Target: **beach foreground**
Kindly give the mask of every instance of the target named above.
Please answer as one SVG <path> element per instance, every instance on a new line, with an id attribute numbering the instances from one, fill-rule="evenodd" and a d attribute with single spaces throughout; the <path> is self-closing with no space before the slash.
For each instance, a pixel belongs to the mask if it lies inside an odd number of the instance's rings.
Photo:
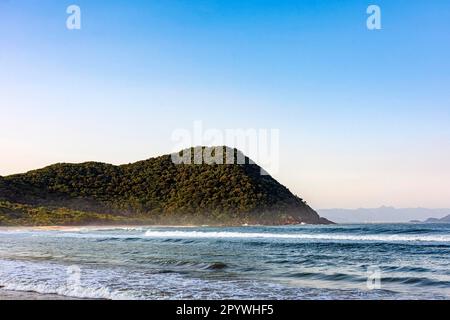
<path id="1" fill-rule="evenodd" d="M 77 298 L 69 297 L 65 296 L 49 294 L 42 294 L 35 292 L 14 291 L 4 290 L 0 288 L 0 300 L 80 300 Z"/>
<path id="2" fill-rule="evenodd" d="M 369 299 L 450 299 L 450 279 L 448 271 L 450 252 L 450 225 L 412 224 L 363 224 L 359 225 L 298 226 L 194 227 L 166 227 L 144 226 L 111 227 L 31 228 L 0 228 L 0 299 L 97 299 L 120 300 L 233 299 L 346 300 Z"/>

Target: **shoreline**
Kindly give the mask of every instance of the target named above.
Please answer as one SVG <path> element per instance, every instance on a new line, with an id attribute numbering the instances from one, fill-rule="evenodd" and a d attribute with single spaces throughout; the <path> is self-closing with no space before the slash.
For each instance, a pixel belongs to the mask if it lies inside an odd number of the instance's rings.
<path id="1" fill-rule="evenodd" d="M 84 225 L 60 225 L 38 226 L 29 226 L 25 225 L 21 226 L 0 226 L 0 230 L 11 231 L 19 230 L 22 231 L 73 231 L 78 230 L 82 228 L 89 229 L 96 229 L 100 230 L 117 229 L 140 228 L 209 228 L 207 227 L 216 228 L 241 227 L 270 227 L 291 226 L 293 225 L 273 225 L 251 224 L 234 225 L 230 226 L 226 225 L 210 225 L 206 224 L 200 225 L 195 225 L 191 224 L 185 225 L 141 224 L 111 224 L 113 225 L 105 224 L 98 225 L 90 224 Z M 307 226 L 312 224 L 298 224 L 295 226 Z"/>
<path id="2" fill-rule="evenodd" d="M 61 225 L 39 226 L 0 226 L 0 231 L 69 231 L 79 231 L 80 229 L 95 230 L 125 229 L 136 228 L 192 228 L 213 227 L 217 227 L 212 225 L 149 225 L 134 224 L 126 225 L 90 225 L 81 225 L 73 226 Z M 261 226 L 259 225 L 247 225 L 250 226 Z"/>
<path id="3" fill-rule="evenodd" d="M 65 296 L 54 294 L 45 294 L 32 291 L 21 291 L 9 290 L 0 288 L 0 301 L 4 301 L 7 300 L 11 301 L 18 300 L 86 300 L 88 299 L 83 299 L 72 297 Z"/>

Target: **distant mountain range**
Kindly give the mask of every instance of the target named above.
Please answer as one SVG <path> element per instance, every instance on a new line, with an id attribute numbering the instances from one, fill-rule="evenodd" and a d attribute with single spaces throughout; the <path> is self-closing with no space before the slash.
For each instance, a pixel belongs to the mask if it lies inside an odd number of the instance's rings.
<path id="1" fill-rule="evenodd" d="M 440 219 L 450 214 L 450 209 L 407 208 L 397 208 L 393 207 L 383 206 L 379 208 L 340 209 L 323 209 L 317 210 L 320 215 L 337 223 L 375 223 L 380 222 L 393 223 L 400 222 L 423 221 L 431 217 L 436 219 Z"/>
<path id="2" fill-rule="evenodd" d="M 61 163 L 25 173 L 0 178 L 0 225 L 70 225 L 111 223 L 122 224 L 206 224 L 217 225 L 266 224 L 273 225 L 306 223 L 311 224 L 327 224 L 332 222 L 322 218 L 299 197 L 293 194 L 284 186 L 268 175 L 261 175 L 261 168 L 236 149 L 222 147 L 224 161 L 228 156 L 235 160 L 233 164 L 219 164 L 221 156 L 213 158 L 216 162 L 196 164 L 173 164 L 172 155 L 166 155 L 120 166 L 95 162 L 76 164 Z M 184 154 L 191 154 L 191 160 L 197 159 L 199 153 L 213 155 L 216 149 L 198 147 L 184 150 Z M 237 158 L 246 160 L 244 164 L 238 164 Z"/>
<path id="3" fill-rule="evenodd" d="M 450 215 L 448 215 L 444 217 L 439 219 L 440 218 L 429 218 L 422 222 L 427 223 L 450 223 Z M 416 221 L 410 221 L 413 222 L 418 222 Z"/>

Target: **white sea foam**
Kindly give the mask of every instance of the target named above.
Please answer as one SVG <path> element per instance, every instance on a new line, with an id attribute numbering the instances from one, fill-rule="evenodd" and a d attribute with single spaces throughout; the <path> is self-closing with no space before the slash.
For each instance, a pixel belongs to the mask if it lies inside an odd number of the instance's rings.
<path id="1" fill-rule="evenodd" d="M 131 300 L 135 298 L 132 295 L 124 292 L 117 291 L 103 285 L 97 281 L 97 275 L 102 275 L 96 270 L 91 270 L 83 269 L 85 277 L 92 281 L 82 281 L 78 284 L 68 284 L 67 266 L 59 264 L 43 262 L 38 263 L 18 260 L 8 260 L 0 259 L 0 287 L 5 290 L 34 292 L 42 294 L 50 294 L 78 298 L 118 300 Z"/>
<path id="2" fill-rule="evenodd" d="M 68 232 L 82 232 L 107 231 L 111 232 L 114 231 L 142 231 L 146 229 L 142 227 L 134 227 L 122 226 L 112 227 L 104 226 L 100 226 L 98 227 L 73 227 L 62 229 L 59 231 Z"/>
<path id="3" fill-rule="evenodd" d="M 157 231 L 147 230 L 144 237 L 157 238 L 173 238 L 177 239 L 190 238 L 202 239 L 215 238 L 226 239 L 231 238 L 246 239 L 244 238 L 255 239 L 288 239 L 311 240 L 349 241 L 363 241 L 386 242 L 450 242 L 450 235 L 385 235 L 357 235 L 325 234 L 292 234 L 270 233 L 258 233 L 236 232 L 214 232 L 192 231 Z"/>
<path id="4" fill-rule="evenodd" d="M 47 283 L 0 283 L 3 289 L 15 291 L 21 291 L 34 292 L 42 294 L 52 294 L 75 298 L 96 299 L 119 300 L 133 300 L 133 297 L 128 295 L 123 294 L 115 293 L 105 287 L 101 288 L 77 287 L 71 287 L 63 285 L 58 287 Z"/>
<path id="5" fill-rule="evenodd" d="M 446 243 L 450 242 L 450 234 L 444 234 L 427 235 L 419 234 L 363 234 L 305 233 L 276 233 L 272 232 L 268 233 L 254 232 L 216 231 L 196 231 L 174 230 L 154 230 L 150 229 L 142 228 L 93 229 L 73 229 L 61 231 L 36 231 L 8 232 L 4 234 L 22 234 L 27 236 L 38 237 L 44 236 L 49 237 L 105 239 L 131 239 L 152 238 L 175 239 L 275 239 L 298 240 L 337 241 L 374 242 L 437 242 Z M 115 231 L 129 231 L 129 233 L 110 233 Z M 139 233 L 144 231 L 146 233 Z"/>

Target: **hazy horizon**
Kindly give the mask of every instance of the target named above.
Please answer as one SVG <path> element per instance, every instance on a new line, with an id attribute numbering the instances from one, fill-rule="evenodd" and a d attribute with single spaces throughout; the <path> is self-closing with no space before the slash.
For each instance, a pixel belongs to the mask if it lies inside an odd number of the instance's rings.
<path id="1" fill-rule="evenodd" d="M 317 211 L 320 215 L 337 223 L 407 223 L 413 221 L 424 221 L 430 218 L 443 218 L 450 215 L 450 208 L 398 208 L 383 206 L 376 208 L 363 208 L 351 209 L 341 208 L 321 209 L 317 209 Z"/>

